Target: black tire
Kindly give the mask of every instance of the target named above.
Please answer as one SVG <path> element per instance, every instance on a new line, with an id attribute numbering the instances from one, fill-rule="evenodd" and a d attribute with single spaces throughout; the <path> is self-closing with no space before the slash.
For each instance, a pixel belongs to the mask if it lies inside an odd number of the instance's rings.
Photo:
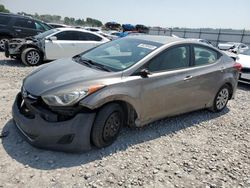
<path id="1" fill-rule="evenodd" d="M 5 47 L 5 42 L 9 40 L 10 38 L 7 36 L 0 36 L 0 51 L 4 51 Z"/>
<path id="2" fill-rule="evenodd" d="M 221 87 L 217 93 L 214 99 L 212 108 L 210 110 L 214 112 L 219 112 L 221 111 L 226 107 L 231 94 L 231 88 L 227 85 L 225 85 Z"/>
<path id="3" fill-rule="evenodd" d="M 112 103 L 114 104 L 109 104 L 100 109 L 97 114 L 95 121 L 92 128 L 91 135 L 91 140 L 94 145 L 99 148 L 105 147 L 111 145 L 116 139 L 119 134 L 121 127 L 123 127 L 124 123 L 124 115 L 123 110 L 119 104 Z"/>
<path id="4" fill-rule="evenodd" d="M 24 64 L 30 66 L 36 66 L 40 64 L 41 64 L 42 60 L 42 56 L 39 50 L 38 50 L 34 48 L 28 48 L 24 50 L 23 50 L 21 54 L 21 59 Z"/>

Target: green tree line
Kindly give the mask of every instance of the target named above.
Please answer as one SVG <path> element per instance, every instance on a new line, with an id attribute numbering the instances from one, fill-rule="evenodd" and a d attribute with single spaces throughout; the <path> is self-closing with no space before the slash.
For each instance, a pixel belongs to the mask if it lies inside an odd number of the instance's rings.
<path id="1" fill-rule="evenodd" d="M 78 19 L 71 17 L 64 17 L 64 18 L 58 15 L 54 15 L 46 14 L 40 15 L 36 13 L 34 15 L 26 13 L 27 12 L 18 12 L 17 14 L 23 15 L 35 18 L 41 20 L 45 22 L 58 23 L 63 23 L 68 25 L 79 26 L 85 26 L 100 27 L 103 25 L 102 22 L 96 19 L 90 18 L 86 18 L 86 20 L 79 18 Z M 7 9 L 6 9 L 4 5 L 0 4 L 0 12 L 10 13 L 8 12 L 11 12 Z"/>
<path id="2" fill-rule="evenodd" d="M 79 26 L 84 26 L 101 27 L 103 25 L 102 22 L 96 19 L 90 18 L 86 18 L 86 20 L 80 18 L 76 19 L 72 17 L 64 17 L 64 18 L 58 15 L 54 15 L 46 14 L 40 15 L 36 13 L 34 15 L 25 13 L 26 12 L 18 12 L 18 14 L 28 16 L 41 20 L 45 22 L 56 23 L 63 23 L 68 25 Z"/>
<path id="3" fill-rule="evenodd" d="M 8 13 L 11 12 L 7 9 L 6 9 L 4 5 L 0 4 L 0 12 Z"/>

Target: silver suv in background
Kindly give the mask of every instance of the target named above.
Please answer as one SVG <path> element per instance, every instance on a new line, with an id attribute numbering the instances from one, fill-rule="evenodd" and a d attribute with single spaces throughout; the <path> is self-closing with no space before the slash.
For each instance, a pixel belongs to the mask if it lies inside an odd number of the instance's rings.
<path id="1" fill-rule="evenodd" d="M 84 151 L 90 149 L 92 144 L 99 148 L 107 146 L 114 142 L 123 126 L 127 125 L 136 127 L 140 127 L 159 119 L 205 108 L 218 112 L 226 107 L 228 100 L 234 98 L 241 66 L 225 54 L 217 49 L 201 43 L 178 38 L 159 36 L 138 35 L 115 40 L 71 58 L 61 59 L 42 66 L 35 70 L 24 79 L 22 89 L 17 95 L 13 108 L 13 118 L 17 127 L 30 143 L 39 147 L 68 151 Z"/>

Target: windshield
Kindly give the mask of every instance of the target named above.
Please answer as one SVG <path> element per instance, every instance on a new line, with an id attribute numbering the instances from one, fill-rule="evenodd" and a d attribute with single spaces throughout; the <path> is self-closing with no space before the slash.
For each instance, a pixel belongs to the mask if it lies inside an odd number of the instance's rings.
<path id="1" fill-rule="evenodd" d="M 52 29 L 47 31 L 46 31 L 35 36 L 33 36 L 37 39 L 41 39 L 46 37 L 60 30 L 56 29 Z"/>
<path id="2" fill-rule="evenodd" d="M 102 45 L 94 49 L 80 55 L 80 56 L 82 60 L 86 59 L 106 67 L 113 71 L 121 71 L 126 69 L 135 64 L 140 60 L 153 51 L 159 47 L 163 45 L 162 44 L 155 42 L 138 39 L 130 38 L 123 38 L 121 39 L 115 40 Z"/>

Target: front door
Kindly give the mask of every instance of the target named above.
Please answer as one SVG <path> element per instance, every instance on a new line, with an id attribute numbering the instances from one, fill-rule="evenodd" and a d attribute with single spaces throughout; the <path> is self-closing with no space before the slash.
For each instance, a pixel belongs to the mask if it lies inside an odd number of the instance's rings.
<path id="1" fill-rule="evenodd" d="M 195 100 L 197 96 L 196 94 L 195 87 L 192 81 L 192 75 L 190 74 L 191 56 L 191 47 L 188 45 L 176 46 L 166 50 L 147 63 L 143 68 L 148 69 L 151 74 L 147 78 L 141 79 L 142 84 L 141 99 L 142 110 L 141 121 L 144 122 L 150 122 L 157 119 L 182 113 L 193 110 L 196 106 Z"/>
<path id="2" fill-rule="evenodd" d="M 61 58 L 72 57 L 75 51 L 76 47 L 75 43 L 78 39 L 78 35 L 76 35 L 74 31 L 62 31 L 54 35 L 55 38 L 56 36 L 56 40 L 52 40 L 46 39 L 45 42 L 45 48 L 46 58 L 50 60 L 57 59 Z"/>

